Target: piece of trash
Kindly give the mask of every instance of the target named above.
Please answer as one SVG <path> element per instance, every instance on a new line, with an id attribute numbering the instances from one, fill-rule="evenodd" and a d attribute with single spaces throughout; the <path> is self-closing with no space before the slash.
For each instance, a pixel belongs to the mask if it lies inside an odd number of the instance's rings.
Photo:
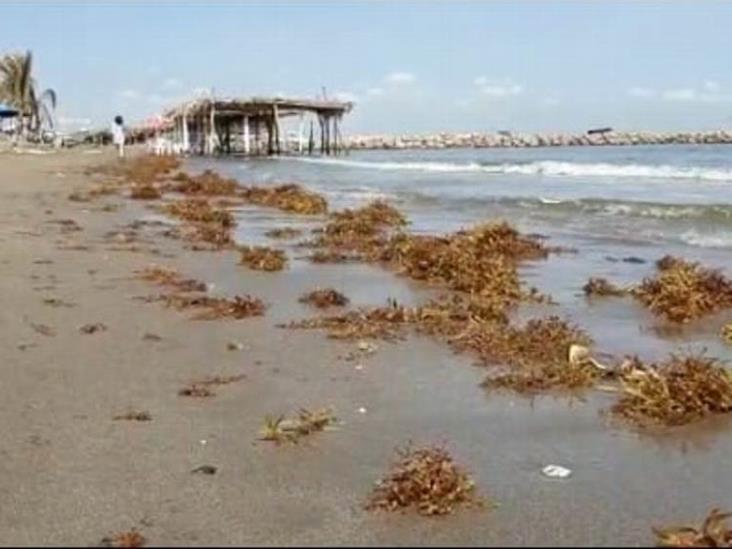
<path id="1" fill-rule="evenodd" d="M 231 351 L 239 350 L 240 351 L 244 349 L 244 345 L 242 343 L 238 342 L 228 342 L 227 345 L 227 349 Z"/>
<path id="2" fill-rule="evenodd" d="M 44 324 L 31 323 L 32 328 L 37 332 L 43 335 L 51 337 L 57 335 L 54 329 Z"/>
<path id="3" fill-rule="evenodd" d="M 27 342 L 29 343 L 20 343 L 16 346 L 19 350 L 24 351 L 30 348 L 38 346 L 34 343 Z"/>
<path id="4" fill-rule="evenodd" d="M 362 340 L 358 342 L 357 347 L 359 351 L 366 353 L 372 353 L 376 351 L 377 347 L 375 344 Z"/>
<path id="5" fill-rule="evenodd" d="M 100 546 L 105 547 L 123 547 L 132 548 L 143 547 L 146 543 L 147 539 L 134 528 L 130 530 L 131 531 L 118 533 L 111 536 L 103 537 L 100 543 Z"/>
<path id="6" fill-rule="evenodd" d="M 363 370 L 363 365 L 361 364 L 357 364 L 355 367 L 356 370 Z"/>
<path id="7" fill-rule="evenodd" d="M 542 469 L 542 474 L 547 477 L 552 478 L 559 478 L 561 479 L 568 478 L 573 472 L 569 469 L 559 465 L 550 464 L 546 466 Z"/>
<path id="8" fill-rule="evenodd" d="M 151 421 L 152 417 L 150 413 L 146 411 L 141 411 L 131 410 L 126 413 L 112 417 L 116 421 L 122 420 L 129 421 Z"/>
<path id="9" fill-rule="evenodd" d="M 360 407 L 358 410 L 359 413 L 364 414 L 368 411 L 367 410 L 365 407 Z"/>
<path id="10" fill-rule="evenodd" d="M 155 341 L 161 341 L 162 337 L 158 335 L 153 333 L 148 332 L 144 334 L 143 338 L 144 340 Z"/>
<path id="11" fill-rule="evenodd" d="M 217 470 L 217 467 L 210 465 L 202 465 L 200 466 L 195 468 L 190 472 L 193 473 L 200 473 L 208 475 L 212 475 L 216 474 Z"/>
<path id="12" fill-rule="evenodd" d="M 337 419 L 333 414 L 331 409 L 327 408 L 313 411 L 303 408 L 298 413 L 297 417 L 289 419 L 282 415 L 277 417 L 273 416 L 265 416 L 264 425 L 260 431 L 260 440 L 268 441 L 272 441 L 278 444 L 285 442 L 297 442 L 300 438 L 316 432 L 324 431 L 336 423 Z"/>
<path id="13" fill-rule="evenodd" d="M 201 441 L 200 439 L 200 443 L 201 445 L 205 445 L 207 444 L 207 440 L 203 439 Z"/>
<path id="14" fill-rule="evenodd" d="M 102 323 L 89 323 L 91 324 L 86 324 L 79 327 L 79 331 L 86 334 L 91 334 L 95 333 L 99 331 L 107 331 L 107 326 Z"/>

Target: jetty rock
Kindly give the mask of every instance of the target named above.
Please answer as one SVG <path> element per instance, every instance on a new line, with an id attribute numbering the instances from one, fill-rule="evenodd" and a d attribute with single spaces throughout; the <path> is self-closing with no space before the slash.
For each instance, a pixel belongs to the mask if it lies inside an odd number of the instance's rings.
<path id="1" fill-rule="evenodd" d="M 642 132 L 616 131 L 608 130 L 592 130 L 596 133 L 549 133 L 545 134 L 500 132 L 492 133 L 449 133 L 445 132 L 417 135 L 412 134 L 392 135 L 381 134 L 367 135 L 355 135 L 345 138 L 345 145 L 351 149 L 438 149 L 461 148 L 522 148 L 570 146 L 617 146 L 679 144 L 732 144 L 732 130 L 718 130 L 702 132 Z"/>

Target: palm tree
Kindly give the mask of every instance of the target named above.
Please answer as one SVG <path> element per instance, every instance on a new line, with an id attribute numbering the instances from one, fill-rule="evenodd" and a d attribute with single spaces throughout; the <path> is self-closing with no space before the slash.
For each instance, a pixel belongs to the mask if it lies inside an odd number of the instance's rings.
<path id="1" fill-rule="evenodd" d="M 18 132 L 22 133 L 27 129 L 34 132 L 40 131 L 45 123 L 51 130 L 54 126 L 53 111 L 56 106 L 56 92 L 49 88 L 38 94 L 36 82 L 32 75 L 32 53 L 28 51 L 24 53 L 16 53 L 8 54 L 0 58 L 0 100 L 15 108 L 20 112 L 21 121 Z"/>

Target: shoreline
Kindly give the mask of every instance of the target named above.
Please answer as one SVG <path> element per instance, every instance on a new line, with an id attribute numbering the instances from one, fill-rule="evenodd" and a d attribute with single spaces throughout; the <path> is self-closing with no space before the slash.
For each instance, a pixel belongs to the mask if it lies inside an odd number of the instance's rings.
<path id="1" fill-rule="evenodd" d="M 113 194 L 85 204 L 67 200 L 68 193 L 93 184 L 83 171 L 103 158 L 65 152 L 55 156 L 8 158 L 0 220 L 5 255 L 0 265 L 2 294 L 9 299 L 2 315 L 4 349 L 2 400 L 8 427 L 0 487 L 14 496 L 3 505 L 0 522 L 6 544 L 92 544 L 111 532 L 137 527 L 154 545 L 273 544 L 310 544 L 634 545 L 651 543 L 650 526 L 700 518 L 710 504 L 726 505 L 725 457 L 732 445 L 724 420 L 652 438 L 609 425 L 598 412 L 608 405 L 606 394 L 592 394 L 575 407 L 548 395 L 529 400 L 510 394 L 486 393 L 477 385 L 483 374 L 469 355 L 455 355 L 444 344 L 415 334 L 395 344 L 378 342 L 378 352 L 356 364 L 342 359 L 355 345 L 327 339 L 322 332 L 276 329 L 278 321 L 314 316 L 312 310 L 296 301 L 303 291 L 332 284 L 352 299 L 353 306 L 377 304 L 396 294 L 400 301 L 422 301 L 431 292 L 421 285 L 374 265 L 299 265 L 278 273 L 252 272 L 238 265 L 235 251 L 196 252 L 158 234 L 164 227 L 139 228 L 137 251 L 123 249 L 129 242 L 118 237 L 130 223 L 150 215 L 144 203 Z M 411 439 L 421 444 L 444 441 L 475 478 L 480 492 L 501 505 L 488 512 L 468 511 L 440 519 L 366 512 L 361 508 L 373 482 L 382 476 L 393 457 L 393 449 Z M 237 321 L 191 321 L 187 314 L 131 299 L 160 290 L 135 278 L 133 272 L 151 264 L 165 265 L 213 285 L 216 295 L 253 294 L 270 305 L 265 316 Z M 343 425 L 296 446 L 278 448 L 255 440 L 264 414 L 294 413 L 300 406 L 332 405 Z M 247 378 L 217 390 L 216 398 L 194 401 L 176 395 L 181 385 L 206 375 L 243 375 Z M 575 471 L 568 481 L 550 481 L 537 473 L 545 463 L 562 463 Z M 113 421 L 112 416 L 132 406 L 150 411 L 153 421 L 139 424 Z M 109 329 L 89 336 L 78 332 L 77 325 L 103 322 Z M 213 477 L 192 475 L 191 468 L 211 463 L 220 469 Z M 55 337 L 35 333 L 30 323 L 45 323 L 56 331 Z M 73 307 L 49 307 L 41 298 L 63 299 Z M 74 219 L 82 230 L 63 232 L 62 219 Z M 244 211 L 240 233 L 248 242 L 251 229 Z M 241 342 L 241 351 L 226 350 L 230 341 Z M 143 338 L 149 332 L 163 337 L 157 343 Z"/>

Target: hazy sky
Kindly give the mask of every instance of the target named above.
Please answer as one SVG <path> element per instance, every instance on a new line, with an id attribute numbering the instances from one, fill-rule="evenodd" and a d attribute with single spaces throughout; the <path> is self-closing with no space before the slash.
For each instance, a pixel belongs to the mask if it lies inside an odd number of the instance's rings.
<path id="1" fill-rule="evenodd" d="M 33 49 L 39 85 L 57 89 L 63 122 L 105 124 L 118 112 L 132 122 L 181 99 L 212 87 L 217 95 L 288 94 L 313 97 L 325 86 L 329 95 L 353 99 L 357 104 L 345 127 L 350 132 L 522 129 L 526 131 L 581 130 L 602 124 L 621 129 L 707 129 L 732 126 L 732 1 L 550 1 L 501 2 L 279 2 L 235 3 L 147 2 L 102 4 L 50 2 L 0 3 L 0 50 Z"/>

